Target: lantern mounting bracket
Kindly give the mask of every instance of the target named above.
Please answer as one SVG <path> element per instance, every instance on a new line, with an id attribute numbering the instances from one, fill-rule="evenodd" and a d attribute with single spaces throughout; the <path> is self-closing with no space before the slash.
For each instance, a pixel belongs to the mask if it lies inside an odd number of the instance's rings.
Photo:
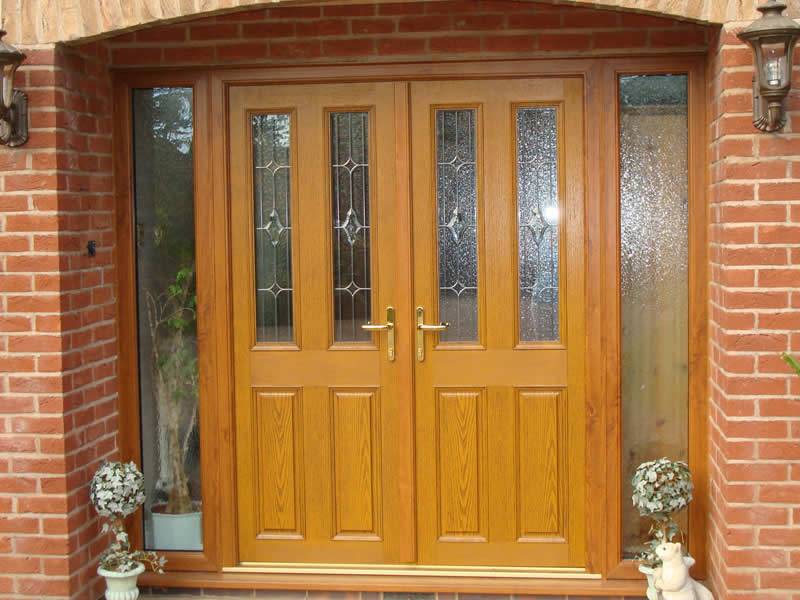
<path id="1" fill-rule="evenodd" d="M 14 82 L 16 71 L 26 57 L 22 52 L 2 39 L 7 33 L 0 28 L 0 144 L 15 147 L 24 144 L 28 139 L 28 106 L 26 94 L 19 90 L 14 90 Z"/>
<path id="2" fill-rule="evenodd" d="M 800 35 L 800 25 L 783 13 L 787 6 L 782 0 L 769 0 L 757 9 L 762 15 L 737 36 L 752 48 L 755 60 L 755 74 L 753 80 L 753 124 L 758 129 L 767 133 L 782 130 L 786 123 L 784 101 L 792 87 L 792 67 L 794 47 Z"/>

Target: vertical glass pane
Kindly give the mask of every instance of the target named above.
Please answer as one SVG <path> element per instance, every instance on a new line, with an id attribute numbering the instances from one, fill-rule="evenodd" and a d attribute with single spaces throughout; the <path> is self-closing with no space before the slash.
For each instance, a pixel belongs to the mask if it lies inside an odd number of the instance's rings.
<path id="1" fill-rule="evenodd" d="M 626 558 L 633 556 L 647 537 L 648 523 L 640 518 L 630 502 L 632 473 L 641 462 L 662 457 L 684 460 L 688 458 L 688 92 L 686 76 L 624 76 L 620 81 L 621 308 L 622 330 L 621 375 L 622 379 L 623 547 Z"/>
<path id="2" fill-rule="evenodd" d="M 290 114 L 264 114 L 253 116 L 251 121 L 253 146 L 254 190 L 256 321 L 256 342 L 291 342 L 294 338 L 293 323 L 292 248 L 291 181 L 290 134 L 291 118 Z"/>
<path id="3" fill-rule="evenodd" d="M 371 337 L 370 333 L 360 328 L 370 320 L 371 308 L 370 240 L 369 137 L 369 112 L 340 112 L 330 114 L 331 178 L 334 307 L 334 340 L 338 342 L 369 341 Z"/>
<path id="4" fill-rule="evenodd" d="M 540 108 L 518 108 L 516 115 L 517 196 L 519 239 L 518 257 L 519 261 L 519 319 L 520 341 L 555 341 L 559 339 L 559 227 L 560 211 L 559 206 L 556 107 Z"/>
<path id="5" fill-rule="evenodd" d="M 475 120 L 477 112 L 473 109 L 436 110 L 436 173 L 438 220 L 439 319 L 450 323 L 450 327 L 440 335 L 442 342 L 477 341 L 478 335 L 477 181 Z"/>
<path id="6" fill-rule="evenodd" d="M 188 88 L 154 88 L 133 90 L 133 112 L 138 321 L 141 409 L 142 463 L 146 484 L 147 502 L 144 508 L 145 546 L 150 549 L 171 550 L 202 550 L 201 504 L 198 420 L 198 384 L 193 176 L 193 135 L 192 90 Z"/>

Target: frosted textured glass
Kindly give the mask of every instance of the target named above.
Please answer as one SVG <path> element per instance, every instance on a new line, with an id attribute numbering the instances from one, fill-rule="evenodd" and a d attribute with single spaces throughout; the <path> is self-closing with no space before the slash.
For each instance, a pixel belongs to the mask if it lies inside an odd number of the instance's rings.
<path id="1" fill-rule="evenodd" d="M 476 111 L 472 109 L 436 110 L 436 170 L 438 222 L 439 319 L 450 323 L 450 327 L 440 334 L 440 339 L 444 342 L 477 341 L 478 336 L 478 278 L 476 138 L 475 127 Z"/>
<path id="2" fill-rule="evenodd" d="M 360 327 L 370 321 L 371 307 L 370 242 L 370 213 L 369 209 L 370 189 L 369 156 L 369 112 L 337 112 L 330 115 L 331 177 L 333 247 L 334 340 L 338 342 L 369 341 L 372 335 Z"/>
<path id="3" fill-rule="evenodd" d="M 200 459 L 195 264 L 192 88 L 150 88 L 134 90 L 132 95 L 134 160 L 139 372 L 142 464 L 147 496 L 143 513 L 145 548 L 161 550 L 202 550 Z"/>
<path id="4" fill-rule="evenodd" d="M 293 297 L 291 244 L 292 232 L 291 197 L 290 129 L 290 114 L 264 114 L 252 116 L 252 130 L 254 181 L 254 201 L 256 289 L 256 338 L 258 342 L 290 342 L 294 340 L 293 323 Z"/>
<path id="5" fill-rule="evenodd" d="M 559 229 L 560 217 L 558 179 L 557 108 L 540 108 L 518 108 L 516 114 L 517 197 L 519 238 L 518 256 L 519 262 L 519 319 L 520 341 L 527 342 L 559 340 Z"/>
<path id="6" fill-rule="evenodd" d="M 622 388 L 623 544 L 625 557 L 630 557 L 639 550 L 649 526 L 630 505 L 630 477 L 639 463 L 664 456 L 685 461 L 688 457 L 688 139 L 687 79 L 684 75 L 625 76 L 620 80 L 621 308 L 622 330 L 621 384 Z"/>

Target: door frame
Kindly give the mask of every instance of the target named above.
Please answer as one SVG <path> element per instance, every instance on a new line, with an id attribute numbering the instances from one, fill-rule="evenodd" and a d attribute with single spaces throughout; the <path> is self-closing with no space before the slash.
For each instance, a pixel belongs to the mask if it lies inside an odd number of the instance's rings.
<path id="1" fill-rule="evenodd" d="M 175 570 L 163 576 L 143 575 L 143 585 L 263 589 L 335 589 L 433 591 L 619 595 L 639 593 L 644 588 L 632 562 L 621 560 L 620 506 L 622 501 L 619 462 L 621 442 L 619 387 L 619 327 L 608 327 L 608 323 L 619 323 L 618 280 L 611 286 L 602 273 L 618 273 L 618 236 L 606 226 L 618 218 L 618 156 L 604 151 L 603 141 L 616 139 L 617 113 L 606 108 L 617 105 L 616 77 L 626 73 L 687 73 L 690 83 L 690 197 L 692 264 L 690 291 L 690 363 L 694 371 L 690 383 L 690 465 L 696 476 L 697 494 L 689 515 L 699 574 L 705 573 L 705 524 L 707 507 L 707 376 L 706 156 L 705 55 L 700 53 L 668 56 L 565 58 L 345 65 L 231 67 L 146 70 L 114 70 L 116 152 L 114 159 L 117 219 L 121 421 L 129 425 L 120 432 L 121 458 L 137 460 L 140 456 L 136 336 L 135 274 L 130 145 L 130 89 L 138 87 L 188 85 L 195 89 L 196 176 L 195 180 L 196 234 L 212 241 L 198 246 L 198 263 L 207 268 L 206 335 L 199 361 L 207 367 L 200 402 L 203 443 L 203 489 L 206 520 L 204 531 L 204 553 L 166 553 Z M 596 577 L 568 579 L 568 573 L 521 574 L 498 569 L 491 578 L 447 571 L 436 576 L 408 570 L 320 569 L 299 573 L 287 566 L 256 570 L 239 567 L 236 522 L 232 315 L 230 300 L 230 241 L 228 155 L 228 91 L 231 86 L 300 83 L 395 81 L 397 95 L 406 99 L 410 80 L 506 78 L 578 77 L 584 80 L 586 231 L 586 376 L 586 494 L 597 501 L 588 503 L 586 519 L 587 572 Z M 409 157 L 397 152 L 397 196 L 411 236 Z M 408 104 L 402 101 L 398 113 L 397 149 L 408 148 Z M 141 540 L 141 521 L 133 522 L 133 540 Z M 398 274 L 411 284 L 411 255 L 407 273 Z M 406 368 L 409 381 L 413 381 L 413 359 Z M 413 357 L 409 349 L 398 348 L 398 356 Z M 592 448 L 606 448 L 606 452 L 592 452 Z"/>

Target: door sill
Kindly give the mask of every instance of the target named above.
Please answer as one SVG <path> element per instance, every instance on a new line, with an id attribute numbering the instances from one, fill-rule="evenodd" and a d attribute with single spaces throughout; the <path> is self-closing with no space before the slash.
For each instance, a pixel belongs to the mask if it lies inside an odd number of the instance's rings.
<path id="1" fill-rule="evenodd" d="M 601 575 L 589 573 L 583 568 L 564 567 L 566 568 L 523 567 L 459 566 L 409 565 L 363 564 L 273 563 L 241 562 L 239 566 L 224 568 L 224 573 L 276 574 L 362 575 L 436 577 L 526 578 L 555 579 L 601 579 Z"/>
<path id="2" fill-rule="evenodd" d="M 157 589 L 174 588 L 217 590 L 274 590 L 335 591 L 441 593 L 565 596 L 571 595 L 595 597 L 613 596 L 642 597 L 646 590 L 646 581 L 598 579 L 596 575 L 592 578 L 573 578 L 565 576 L 547 578 L 518 573 L 516 577 L 487 577 L 474 573 L 470 576 L 421 576 L 409 569 L 400 575 L 369 574 L 365 575 L 346 574 L 296 573 L 232 572 L 226 568 L 224 572 L 168 572 L 162 575 L 146 572 L 140 576 L 140 586 L 150 586 Z"/>

